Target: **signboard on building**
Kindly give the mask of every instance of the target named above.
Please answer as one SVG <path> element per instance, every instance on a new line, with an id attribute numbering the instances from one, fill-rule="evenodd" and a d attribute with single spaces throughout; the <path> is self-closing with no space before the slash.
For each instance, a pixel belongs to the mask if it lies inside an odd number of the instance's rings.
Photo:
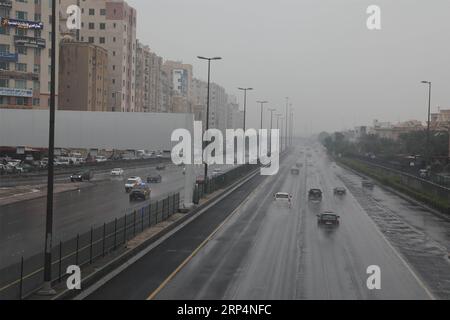
<path id="1" fill-rule="evenodd" d="M 43 28 L 43 23 L 41 22 L 30 21 L 24 20 L 5 18 L 1 17 L 1 23 L 0 21 L 1 26 L 6 27 L 14 27 L 22 29 L 31 29 L 42 30 Z"/>
<path id="2" fill-rule="evenodd" d="M 12 88 L 8 88 L 0 87 L 0 96 L 6 96 L 25 97 L 32 97 L 33 95 L 33 90 L 31 89 L 24 89 Z"/>
<path id="3" fill-rule="evenodd" d="M 0 52 L 0 62 L 18 62 L 18 53 Z"/>

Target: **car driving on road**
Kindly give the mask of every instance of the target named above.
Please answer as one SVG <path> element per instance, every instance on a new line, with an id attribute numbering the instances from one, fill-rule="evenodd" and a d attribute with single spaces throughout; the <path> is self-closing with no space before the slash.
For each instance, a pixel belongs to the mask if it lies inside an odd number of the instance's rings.
<path id="1" fill-rule="evenodd" d="M 160 164 L 156 166 L 156 170 L 157 170 L 161 171 L 166 169 L 166 166 L 164 164 Z"/>
<path id="2" fill-rule="evenodd" d="M 365 179 L 363 179 L 362 182 L 362 187 L 370 189 L 373 189 L 374 187 L 374 183 L 372 181 Z"/>
<path id="3" fill-rule="evenodd" d="M 322 199 L 322 191 L 319 189 L 311 189 L 308 194 L 308 199 L 311 201 L 321 201 Z"/>
<path id="4" fill-rule="evenodd" d="M 151 190 L 148 184 L 146 183 L 141 183 L 135 186 L 131 189 L 129 197 L 130 201 L 139 200 L 146 200 L 150 198 Z"/>
<path id="5" fill-rule="evenodd" d="M 345 195 L 346 193 L 346 189 L 342 187 L 338 187 L 334 188 L 334 194 L 337 195 Z"/>
<path id="6" fill-rule="evenodd" d="M 317 215 L 318 221 L 318 225 L 333 226 L 338 226 L 340 223 L 339 218 L 340 220 L 340 216 L 330 211 L 328 211 Z"/>
<path id="7" fill-rule="evenodd" d="M 124 174 L 124 170 L 120 168 L 115 168 L 111 171 L 111 175 L 114 176 L 122 176 Z"/>
<path id="8" fill-rule="evenodd" d="M 147 177 L 147 183 L 161 183 L 162 181 L 162 176 L 159 174 L 152 174 Z"/>
<path id="9" fill-rule="evenodd" d="M 299 175 L 300 173 L 300 169 L 299 171 L 298 167 L 294 167 L 292 168 L 291 169 L 291 174 L 294 175 Z"/>
<path id="10" fill-rule="evenodd" d="M 129 177 L 125 184 L 125 191 L 128 193 L 136 186 L 142 183 L 142 179 L 139 177 Z"/>
<path id="11" fill-rule="evenodd" d="M 79 172 L 72 174 L 70 177 L 71 182 L 76 182 L 76 181 L 80 182 L 85 181 L 89 181 L 93 178 L 93 174 L 92 171 L 88 170 L 87 171 Z"/>
<path id="12" fill-rule="evenodd" d="M 274 200 L 278 202 L 283 202 L 288 203 L 289 207 L 291 207 L 292 197 L 293 196 L 288 193 L 283 192 L 279 192 L 274 194 Z"/>

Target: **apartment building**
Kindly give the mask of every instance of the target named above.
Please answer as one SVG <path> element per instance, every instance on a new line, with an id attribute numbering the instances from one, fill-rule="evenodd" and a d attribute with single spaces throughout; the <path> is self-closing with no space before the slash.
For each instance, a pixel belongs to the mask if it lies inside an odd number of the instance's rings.
<path id="1" fill-rule="evenodd" d="M 0 108 L 41 109 L 48 108 L 50 103 L 51 75 L 51 48 L 52 4 L 52 0 L 34 0 L 22 1 L 0 0 L 0 7 Z M 59 46 L 56 46 L 56 55 L 59 55 Z M 57 15 L 55 23 L 59 24 L 59 19 Z M 56 65 L 56 73 L 58 76 L 58 65 Z M 59 35 L 57 35 L 57 43 L 59 43 Z M 60 2 L 56 2 L 57 7 Z M 55 88 L 57 93 L 59 88 Z"/>
<path id="2" fill-rule="evenodd" d="M 162 67 L 162 70 L 169 83 L 171 84 L 172 93 L 174 97 L 172 100 L 172 104 L 169 112 L 189 112 L 190 104 L 192 104 L 193 76 L 193 69 L 192 65 L 188 64 L 184 64 L 179 61 L 165 61 Z M 176 98 L 176 97 L 183 97 L 186 99 Z M 184 103 L 184 105 L 180 105 L 180 103 Z M 177 105 L 173 105 L 174 102 Z"/>
<path id="3" fill-rule="evenodd" d="M 107 111 L 108 107 L 108 55 L 107 50 L 101 47 L 90 43 L 82 42 L 76 42 L 69 39 L 64 39 L 61 43 L 59 61 L 59 110 L 86 111 Z"/>
<path id="4" fill-rule="evenodd" d="M 135 94 L 135 112 L 150 112 L 150 99 L 149 95 L 150 79 L 150 70 L 149 65 L 150 55 L 150 51 L 149 47 L 144 45 L 138 40 L 136 42 L 136 61 Z"/>
<path id="5" fill-rule="evenodd" d="M 60 32 L 63 34 L 70 33 L 66 26 L 67 17 L 66 10 L 69 5 L 78 5 L 81 10 L 81 29 L 74 32 L 73 33 L 77 41 L 82 42 L 88 42 L 102 47 L 108 51 L 108 77 L 109 81 L 108 90 L 108 111 L 132 112 L 136 111 L 136 86 L 135 82 L 136 76 L 136 29 L 137 17 L 136 10 L 130 6 L 123 0 L 61 0 L 61 8 L 60 12 L 62 17 L 60 25 Z"/>

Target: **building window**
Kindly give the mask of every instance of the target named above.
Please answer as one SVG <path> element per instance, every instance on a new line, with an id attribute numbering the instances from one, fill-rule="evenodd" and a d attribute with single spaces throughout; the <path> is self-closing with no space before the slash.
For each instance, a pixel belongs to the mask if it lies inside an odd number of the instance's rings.
<path id="1" fill-rule="evenodd" d="M 105 37 L 100 37 L 99 40 L 100 45 L 101 44 L 105 44 Z"/>
<path id="2" fill-rule="evenodd" d="M 0 44 L 0 53 L 9 53 L 10 47 L 9 45 L 5 44 Z"/>
<path id="3" fill-rule="evenodd" d="M 94 37 L 89 37 L 88 40 L 89 43 L 94 43 Z"/>
<path id="4" fill-rule="evenodd" d="M 100 23 L 99 26 L 100 26 L 100 30 L 105 30 L 106 28 L 106 24 L 104 23 Z"/>
<path id="5" fill-rule="evenodd" d="M 26 99 L 23 97 L 16 97 L 16 105 L 26 106 L 24 105 L 26 105 Z"/>
<path id="6" fill-rule="evenodd" d="M 34 80 L 33 83 L 33 88 L 35 91 L 39 91 L 40 89 L 40 82 L 38 80 Z"/>
<path id="7" fill-rule="evenodd" d="M 40 105 L 40 99 L 38 98 L 34 98 L 33 101 L 33 105 L 36 106 Z"/>
<path id="8" fill-rule="evenodd" d="M 27 49 L 26 47 L 18 46 L 16 47 L 16 51 L 18 54 L 27 55 Z"/>
<path id="9" fill-rule="evenodd" d="M 105 16 L 106 14 L 106 9 L 100 9 L 100 14 L 101 16 Z"/>
<path id="10" fill-rule="evenodd" d="M 0 34 L 9 35 L 10 33 L 9 34 L 9 29 L 8 27 L 0 26 Z"/>
<path id="11" fill-rule="evenodd" d="M 25 80 L 20 79 L 16 79 L 15 82 L 15 88 L 20 89 L 26 89 L 26 85 L 27 81 Z"/>
<path id="12" fill-rule="evenodd" d="M 89 23 L 89 29 L 91 30 L 95 29 L 95 24 L 93 23 Z"/>
<path id="13" fill-rule="evenodd" d="M 38 64 L 34 64 L 33 71 L 35 73 L 40 73 L 40 65 Z"/>
<path id="14" fill-rule="evenodd" d="M 7 88 L 9 88 L 9 79 L 1 78 L 0 79 L 0 87 Z"/>
<path id="15" fill-rule="evenodd" d="M 95 9 L 91 8 L 90 10 L 89 8 L 89 15 L 91 16 L 95 15 Z"/>
<path id="16" fill-rule="evenodd" d="M 16 71 L 25 72 L 27 72 L 27 64 L 23 63 L 16 63 L 15 68 Z"/>
<path id="17" fill-rule="evenodd" d="M 23 11 L 16 11 L 16 18 L 19 19 L 23 20 L 27 20 L 28 18 L 27 12 Z"/>

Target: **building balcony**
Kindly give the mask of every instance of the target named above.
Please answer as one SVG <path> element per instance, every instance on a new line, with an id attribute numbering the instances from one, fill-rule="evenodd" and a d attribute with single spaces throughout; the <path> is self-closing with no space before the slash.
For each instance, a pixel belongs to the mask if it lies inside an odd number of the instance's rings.
<path id="1" fill-rule="evenodd" d="M 0 7 L 12 8 L 12 1 L 10 0 L 0 0 Z"/>
<path id="2" fill-rule="evenodd" d="M 13 79 L 24 80 L 39 80 L 39 73 L 29 72 L 16 71 L 8 70 L 0 70 L 0 76 L 3 78 Z"/>
<path id="3" fill-rule="evenodd" d="M 46 46 L 46 40 L 42 38 L 38 38 L 26 36 L 19 36 L 15 35 L 14 38 L 15 45 L 36 48 L 45 48 Z"/>

